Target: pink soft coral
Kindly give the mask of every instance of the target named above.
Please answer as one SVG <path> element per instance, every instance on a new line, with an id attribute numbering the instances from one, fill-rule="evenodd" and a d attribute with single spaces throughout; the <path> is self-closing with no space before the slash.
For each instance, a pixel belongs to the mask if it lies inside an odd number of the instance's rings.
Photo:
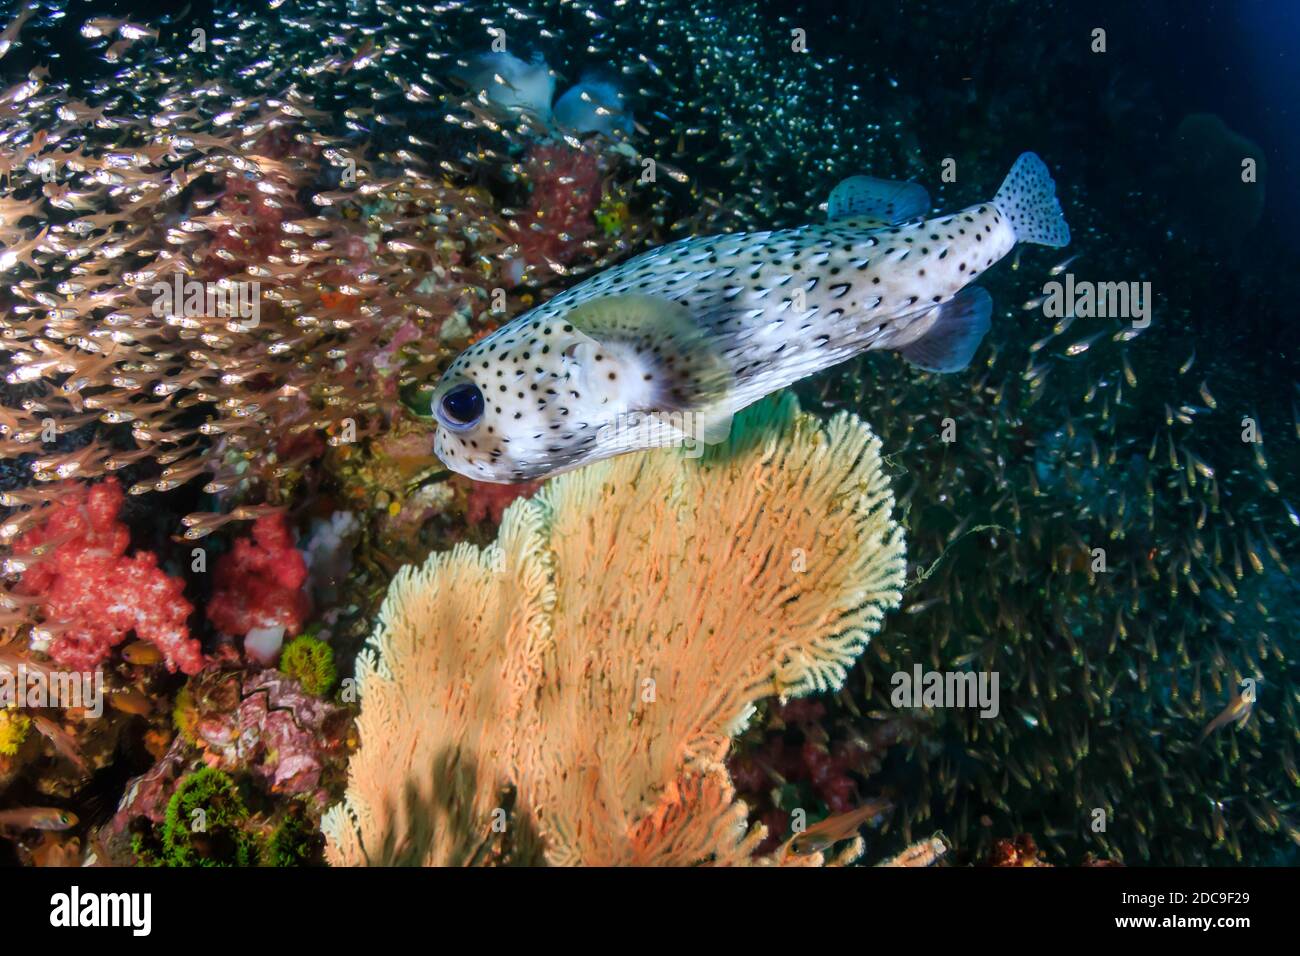
<path id="1" fill-rule="evenodd" d="M 252 538 L 237 539 L 232 551 L 219 559 L 215 569 L 214 592 L 207 606 L 207 619 L 220 631 L 233 636 L 245 635 L 254 628 L 284 627 L 288 633 L 300 630 L 309 611 L 309 601 L 303 587 L 308 571 L 303 555 L 295 548 L 283 513 L 259 518 L 253 525 Z"/>
<path id="2" fill-rule="evenodd" d="M 164 574 L 152 553 L 140 552 L 128 558 L 129 530 L 117 517 L 124 498 L 119 482 L 112 478 L 89 488 L 83 485 L 70 489 L 51 510 L 45 522 L 22 535 L 14 545 L 16 554 L 29 554 L 40 545 L 50 545 L 54 550 L 25 573 L 18 587 L 20 593 L 41 598 L 44 618 L 57 635 L 50 649 L 51 656 L 61 665 L 82 670 L 95 669 L 132 630 L 138 638 L 151 642 L 162 651 L 169 670 L 195 674 L 205 665 L 199 642 L 191 638 L 186 622 L 193 608 L 183 597 L 184 581 Z"/>
<path id="3" fill-rule="evenodd" d="M 601 167 L 599 154 L 585 149 L 574 149 L 562 144 L 537 144 L 531 148 L 525 160 L 526 174 L 533 187 L 526 212 L 514 237 L 524 259 L 530 265 L 537 266 L 552 262 L 567 265 L 579 257 L 583 244 L 595 231 L 594 214 L 601 200 Z"/>

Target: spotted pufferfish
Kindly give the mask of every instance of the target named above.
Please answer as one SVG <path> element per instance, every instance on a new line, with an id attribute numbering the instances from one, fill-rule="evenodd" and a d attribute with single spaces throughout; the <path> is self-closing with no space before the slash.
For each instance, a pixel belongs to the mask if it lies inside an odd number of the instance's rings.
<path id="1" fill-rule="evenodd" d="M 436 422 L 435 453 L 449 469 L 478 481 L 505 483 L 542 478 L 640 448 L 726 440 L 733 413 L 784 387 L 871 349 L 891 349 L 926 371 L 951 372 L 966 368 L 990 326 L 991 297 L 971 283 L 1021 241 L 1063 247 L 1071 239 L 1048 169 L 1035 153 L 1022 153 L 992 200 L 928 220 L 930 197 L 919 184 L 856 176 L 839 183 L 828 199 L 828 221 L 799 228 L 682 239 L 611 267 L 532 309 L 462 352 L 434 385 L 415 383 L 403 391 L 412 413 Z"/>

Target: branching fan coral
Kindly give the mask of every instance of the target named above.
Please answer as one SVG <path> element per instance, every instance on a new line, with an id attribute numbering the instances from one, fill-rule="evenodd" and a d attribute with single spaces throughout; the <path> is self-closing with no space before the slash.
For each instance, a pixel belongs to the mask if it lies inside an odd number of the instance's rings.
<path id="1" fill-rule="evenodd" d="M 732 440 L 693 461 L 672 450 L 618 459 L 562 477 L 507 511 L 497 544 L 483 550 L 462 546 L 398 573 L 376 630 L 359 663 L 361 749 L 351 763 L 349 794 L 325 819 L 330 859 L 337 864 L 525 862 L 539 855 L 552 864 L 747 863 L 765 831 L 751 830 L 722 762 L 731 740 L 761 697 L 800 695 L 835 687 L 901 596 L 905 550 L 875 438 L 860 420 L 843 413 L 825 427 L 788 397 L 758 405 L 738 418 Z"/>

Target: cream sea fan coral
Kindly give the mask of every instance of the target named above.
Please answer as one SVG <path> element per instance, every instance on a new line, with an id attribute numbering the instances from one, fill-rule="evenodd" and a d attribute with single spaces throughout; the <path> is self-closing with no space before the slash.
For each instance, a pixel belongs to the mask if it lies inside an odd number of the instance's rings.
<path id="1" fill-rule="evenodd" d="M 550 638 L 550 612 L 555 598 L 539 514 L 531 508 L 515 508 L 509 515 L 495 545 L 481 550 L 467 544 L 430 557 L 423 567 L 406 566 L 394 578 L 381 611 L 379 628 L 356 662 L 358 689 L 364 707 L 358 728 L 364 750 L 350 763 L 347 799 L 326 816 L 330 860 L 336 863 L 452 865 L 469 863 L 492 830 L 494 810 L 499 807 L 514 744 L 513 734 L 528 691 L 537 684 L 540 644 Z"/>
<path id="2" fill-rule="evenodd" d="M 904 546 L 875 438 L 862 422 L 845 413 L 824 425 L 787 397 L 762 403 L 738 416 L 731 441 L 693 460 L 672 449 L 607 461 L 560 478 L 507 511 L 497 545 L 482 552 L 462 546 L 396 578 L 360 670 L 362 749 L 352 760 L 347 798 L 326 817 L 330 859 L 336 863 L 526 861 L 536 847 L 551 864 L 750 863 L 762 829 L 750 830 L 722 762 L 732 737 L 760 697 L 795 696 L 837 687 L 890 608 L 897 606 L 904 575 Z M 513 803 L 509 828 L 501 826 L 507 797 Z"/>

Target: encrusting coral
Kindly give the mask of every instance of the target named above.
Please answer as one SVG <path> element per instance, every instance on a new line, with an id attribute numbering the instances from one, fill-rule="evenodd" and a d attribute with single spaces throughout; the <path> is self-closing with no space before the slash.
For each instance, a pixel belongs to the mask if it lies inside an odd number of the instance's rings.
<path id="1" fill-rule="evenodd" d="M 346 799 L 326 815 L 327 857 L 334 864 L 545 862 L 556 865 L 822 862 L 822 855 L 754 857 L 765 828 L 749 826 L 723 761 L 732 739 L 763 696 L 791 697 L 835 688 L 901 596 L 905 565 L 903 538 L 874 436 L 861 421 L 845 413 L 824 425 L 787 396 L 761 403 L 737 417 L 731 440 L 692 459 L 673 449 L 614 459 L 559 478 L 507 510 L 497 543 L 483 550 L 464 545 L 397 574 L 374 634 L 358 662 L 361 748 L 351 761 Z M 860 853 L 858 840 L 839 859 Z"/>

